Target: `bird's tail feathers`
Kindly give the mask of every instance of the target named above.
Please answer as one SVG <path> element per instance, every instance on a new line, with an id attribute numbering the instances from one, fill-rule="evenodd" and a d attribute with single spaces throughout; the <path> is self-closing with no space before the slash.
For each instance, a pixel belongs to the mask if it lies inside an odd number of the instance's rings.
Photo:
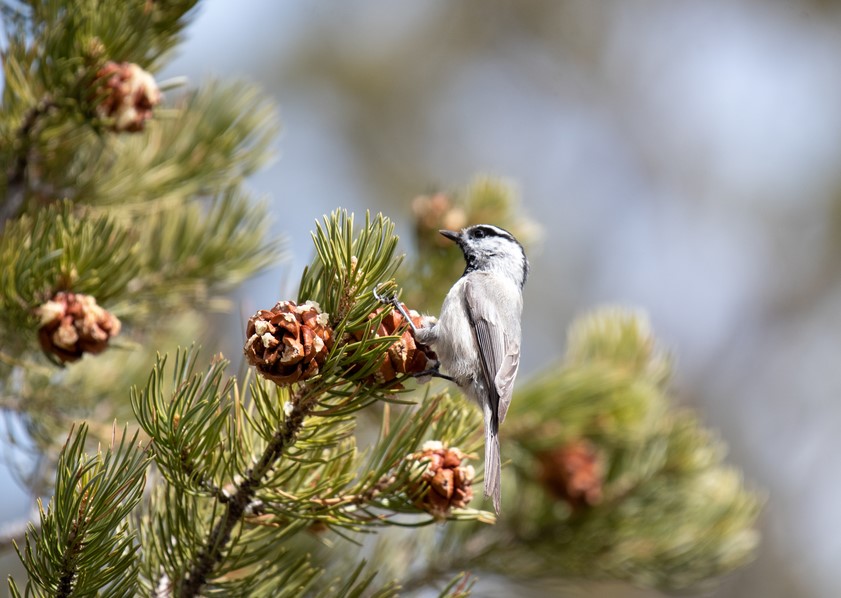
<path id="1" fill-rule="evenodd" d="M 486 431 L 485 454 L 484 495 L 492 497 L 494 509 L 497 514 L 500 514 L 501 470 L 501 461 L 500 446 L 498 436 L 498 428 L 491 419 L 489 409 L 486 413 L 485 430 Z"/>

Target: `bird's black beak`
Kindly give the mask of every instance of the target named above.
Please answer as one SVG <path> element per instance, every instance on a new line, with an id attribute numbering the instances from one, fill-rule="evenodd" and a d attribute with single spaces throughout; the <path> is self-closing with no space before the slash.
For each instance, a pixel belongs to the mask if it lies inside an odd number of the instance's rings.
<path id="1" fill-rule="evenodd" d="M 439 230 L 439 233 L 443 236 L 459 244 L 461 237 L 461 233 L 459 232 L 447 230 Z"/>

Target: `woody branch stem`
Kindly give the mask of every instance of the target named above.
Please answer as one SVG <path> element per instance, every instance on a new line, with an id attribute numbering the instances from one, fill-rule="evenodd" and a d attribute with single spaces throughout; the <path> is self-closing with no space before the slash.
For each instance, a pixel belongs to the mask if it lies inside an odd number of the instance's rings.
<path id="1" fill-rule="evenodd" d="M 293 406 L 291 413 L 267 445 L 259 460 L 247 473 L 244 480 L 237 486 L 235 491 L 225 504 L 225 510 L 211 531 L 203 548 L 196 556 L 191 568 L 182 579 L 178 595 L 182 598 L 191 598 L 197 596 L 215 568 L 224 558 L 224 550 L 230 541 L 233 530 L 243 520 L 248 506 L 253 500 L 256 492 L 265 476 L 283 455 L 284 451 L 294 443 L 305 419 L 311 411 L 314 404 L 313 394 L 306 395 L 300 386 L 298 392 L 290 399 Z"/>

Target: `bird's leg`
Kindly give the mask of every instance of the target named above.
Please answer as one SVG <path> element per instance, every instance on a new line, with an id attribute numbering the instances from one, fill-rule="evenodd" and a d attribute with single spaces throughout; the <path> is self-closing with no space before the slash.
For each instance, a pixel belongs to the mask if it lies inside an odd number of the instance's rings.
<path id="1" fill-rule="evenodd" d="M 401 303 L 397 299 L 396 295 L 392 295 L 389 297 L 379 294 L 378 289 L 379 285 L 376 285 L 372 291 L 373 295 L 379 302 L 385 305 L 391 305 L 402 315 L 404 319 L 409 325 L 414 333 L 418 333 L 418 329 Z"/>
<path id="2" fill-rule="evenodd" d="M 435 367 L 424 371 L 412 374 L 412 376 L 416 378 L 420 378 L 426 376 L 441 378 L 447 380 L 451 382 L 455 382 L 455 379 L 445 374 L 440 373 L 439 369 L 439 364 L 436 363 Z"/>

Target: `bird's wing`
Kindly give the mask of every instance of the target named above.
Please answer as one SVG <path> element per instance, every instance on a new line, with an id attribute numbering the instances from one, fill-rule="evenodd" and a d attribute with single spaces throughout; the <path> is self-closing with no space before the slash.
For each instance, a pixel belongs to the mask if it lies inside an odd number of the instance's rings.
<path id="1" fill-rule="evenodd" d="M 499 423 L 504 422 L 513 393 L 514 382 L 516 377 L 519 365 L 520 347 L 520 343 L 519 339 L 510 339 L 506 338 L 506 352 L 495 380 L 495 385 L 500 397 L 498 411 Z"/>
<path id="2" fill-rule="evenodd" d="M 497 308 L 498 302 L 494 300 L 493 294 L 498 292 L 493 286 L 494 280 L 483 277 L 468 281 L 465 286 L 465 298 L 466 308 L 478 345 L 482 372 L 489 394 L 489 402 L 493 412 L 496 426 L 504 420 L 512 397 L 513 385 L 519 363 L 519 334 L 507 336 L 503 324 L 506 320 Z"/>

